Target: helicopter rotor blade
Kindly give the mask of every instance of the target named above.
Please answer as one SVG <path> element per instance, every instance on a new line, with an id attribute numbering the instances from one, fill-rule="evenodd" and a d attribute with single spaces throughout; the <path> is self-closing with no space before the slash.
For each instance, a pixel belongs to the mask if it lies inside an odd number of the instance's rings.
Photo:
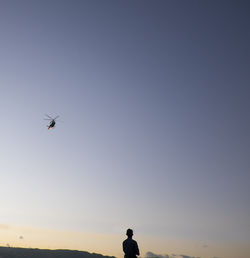
<path id="1" fill-rule="evenodd" d="M 44 115 L 53 120 L 53 118 L 46 114 Z"/>
<path id="2" fill-rule="evenodd" d="M 57 116 L 52 120 L 56 120 L 58 117 L 59 119 L 59 115 Z"/>
<path id="3" fill-rule="evenodd" d="M 53 119 L 45 118 L 44 119 L 44 120 L 48 120 L 51 121 Z"/>

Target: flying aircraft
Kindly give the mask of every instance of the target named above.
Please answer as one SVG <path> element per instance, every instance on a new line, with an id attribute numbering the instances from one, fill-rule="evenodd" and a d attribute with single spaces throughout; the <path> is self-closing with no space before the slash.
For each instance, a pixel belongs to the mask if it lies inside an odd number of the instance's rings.
<path id="1" fill-rule="evenodd" d="M 45 114 L 47 118 L 44 118 L 44 120 L 49 120 L 50 122 L 51 123 L 47 126 L 48 128 L 48 130 L 54 127 L 56 123 L 56 119 L 60 116 L 55 116 L 57 117 L 53 118 L 50 116 L 46 114 Z"/>

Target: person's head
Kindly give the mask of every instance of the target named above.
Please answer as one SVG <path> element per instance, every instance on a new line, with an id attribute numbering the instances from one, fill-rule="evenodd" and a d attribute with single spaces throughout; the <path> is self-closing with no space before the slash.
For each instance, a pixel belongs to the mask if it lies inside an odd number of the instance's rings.
<path id="1" fill-rule="evenodd" d="M 130 238 L 133 236 L 133 230 L 131 229 L 127 229 L 126 235 Z"/>

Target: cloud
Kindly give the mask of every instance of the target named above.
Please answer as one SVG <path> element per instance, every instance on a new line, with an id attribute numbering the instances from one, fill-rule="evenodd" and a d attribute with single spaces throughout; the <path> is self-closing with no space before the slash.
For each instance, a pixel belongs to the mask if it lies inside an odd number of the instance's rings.
<path id="1" fill-rule="evenodd" d="M 172 258 L 170 256 L 166 254 L 166 255 L 155 254 L 151 252 L 147 252 L 145 258 Z"/>
<path id="2" fill-rule="evenodd" d="M 10 229 L 10 226 L 6 224 L 0 224 L 0 230 L 6 230 Z"/>
<path id="3" fill-rule="evenodd" d="M 145 258 L 200 258 L 202 257 L 197 257 L 185 255 L 181 254 L 182 255 L 174 254 L 169 255 L 167 254 L 163 254 L 165 255 L 160 254 L 156 254 L 151 252 L 147 252 Z"/>

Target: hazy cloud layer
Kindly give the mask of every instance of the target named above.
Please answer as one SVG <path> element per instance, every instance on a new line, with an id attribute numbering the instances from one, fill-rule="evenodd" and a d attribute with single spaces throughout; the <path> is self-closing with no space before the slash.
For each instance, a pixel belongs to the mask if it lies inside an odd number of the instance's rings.
<path id="1" fill-rule="evenodd" d="M 181 254 L 182 255 L 176 254 L 170 254 L 172 255 L 164 254 L 156 254 L 151 252 L 147 252 L 145 258 L 200 258 L 202 257 L 197 257 L 185 255 Z"/>
<path id="2" fill-rule="evenodd" d="M 164 254 L 156 254 L 151 252 L 147 252 L 145 256 L 145 258 L 203 258 L 199 256 L 196 257 L 194 256 L 190 256 L 182 254 L 170 254 L 172 255 Z M 212 258 L 220 258 L 216 256 L 215 256 Z"/>
<path id="3" fill-rule="evenodd" d="M 7 230 L 11 227 L 9 225 L 5 224 L 0 224 L 0 230 Z"/>

